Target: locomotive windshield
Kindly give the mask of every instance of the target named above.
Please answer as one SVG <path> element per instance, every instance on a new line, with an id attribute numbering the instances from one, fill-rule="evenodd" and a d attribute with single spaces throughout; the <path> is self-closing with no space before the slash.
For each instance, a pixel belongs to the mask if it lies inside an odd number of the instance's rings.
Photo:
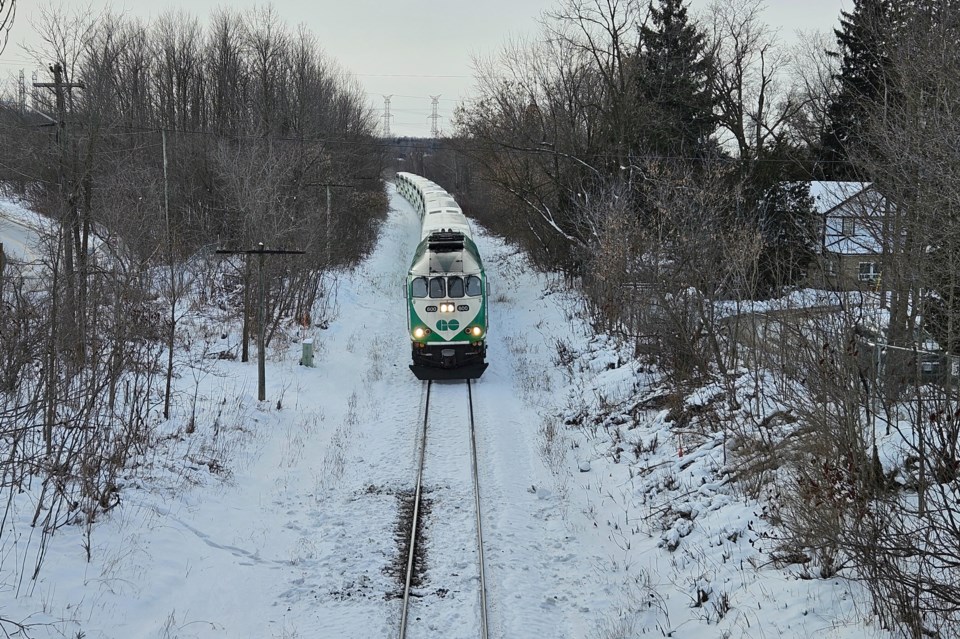
<path id="1" fill-rule="evenodd" d="M 442 298 L 445 294 L 445 280 L 441 277 L 435 277 L 430 279 L 429 286 L 429 294 L 431 298 Z"/>
<path id="2" fill-rule="evenodd" d="M 451 298 L 477 297 L 482 295 L 482 279 L 475 275 L 470 275 L 465 278 L 458 276 L 425 278 L 421 276 L 413 279 L 410 285 L 410 293 L 413 298 L 440 298 L 447 296 Z"/>
<path id="3" fill-rule="evenodd" d="M 466 284 L 466 295 L 473 297 L 480 296 L 482 293 L 482 283 L 480 278 L 474 274 L 467 277 Z"/>
<path id="4" fill-rule="evenodd" d="M 448 277 L 448 289 L 449 297 L 454 298 L 460 298 L 464 297 L 464 283 L 462 278 L 458 276 Z"/>
<path id="5" fill-rule="evenodd" d="M 427 281 L 425 277 L 416 277 L 411 284 L 411 295 L 415 298 L 425 298 L 427 295 Z"/>

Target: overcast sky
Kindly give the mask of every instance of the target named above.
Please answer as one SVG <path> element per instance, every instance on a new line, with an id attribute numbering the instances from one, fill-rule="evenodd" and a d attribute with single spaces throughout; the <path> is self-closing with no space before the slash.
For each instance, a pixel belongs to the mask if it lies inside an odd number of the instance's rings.
<path id="1" fill-rule="evenodd" d="M 535 34 L 539 28 L 537 20 L 544 10 L 555 7 L 561 0 L 274 0 L 271 4 L 292 30 L 301 23 L 314 33 L 328 55 L 358 77 L 377 113 L 382 113 L 385 95 L 391 95 L 391 134 L 428 136 L 431 129 L 431 96 L 439 95 L 439 126 L 442 131 L 451 131 L 453 108 L 471 94 L 473 55 L 493 53 L 511 36 Z M 204 20 L 219 6 L 241 10 L 266 3 L 243 0 L 119 0 L 109 3 L 72 0 L 50 3 L 40 0 L 19 0 L 17 17 L 8 47 L 0 58 L 0 73 L 5 77 L 25 67 L 28 81 L 35 66 L 18 45 L 35 37 L 31 22 L 39 6 L 60 7 L 67 12 L 88 6 L 111 9 L 148 19 L 166 10 L 184 10 Z M 797 31 L 829 31 L 837 24 L 841 9 L 847 9 L 853 0 L 766 0 L 765 21 L 778 30 L 785 42 L 794 42 Z M 711 0 L 690 0 L 693 14 L 706 8 Z"/>

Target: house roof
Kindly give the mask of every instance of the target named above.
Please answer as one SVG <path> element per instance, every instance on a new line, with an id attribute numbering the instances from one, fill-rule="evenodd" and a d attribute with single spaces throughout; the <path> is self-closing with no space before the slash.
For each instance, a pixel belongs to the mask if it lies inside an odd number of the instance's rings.
<path id="1" fill-rule="evenodd" d="M 887 201 L 869 182 L 847 182 L 815 181 L 810 183 L 810 193 L 816 211 L 822 216 L 823 231 L 822 250 L 830 253 L 850 255 L 876 255 L 882 252 L 881 238 L 883 217 L 887 209 Z"/>
<path id="2" fill-rule="evenodd" d="M 810 195 L 814 202 L 814 208 L 818 213 L 826 214 L 859 194 L 867 192 L 871 185 L 869 182 L 810 181 Z"/>

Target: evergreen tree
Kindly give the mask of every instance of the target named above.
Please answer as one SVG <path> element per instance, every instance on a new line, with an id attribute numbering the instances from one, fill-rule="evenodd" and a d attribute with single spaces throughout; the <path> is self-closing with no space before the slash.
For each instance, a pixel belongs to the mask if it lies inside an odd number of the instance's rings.
<path id="1" fill-rule="evenodd" d="M 642 139 L 638 141 L 644 150 L 663 154 L 689 157 L 702 155 L 710 146 L 711 137 L 716 130 L 715 101 L 710 89 L 711 59 L 707 50 L 705 34 L 689 21 L 686 7 L 683 0 L 658 0 L 658 6 L 650 5 L 650 24 L 640 26 L 640 99 L 653 107 L 654 115 L 643 129 Z"/>
<path id="2" fill-rule="evenodd" d="M 841 59 L 840 72 L 834 77 L 840 85 L 828 108 L 828 127 L 823 136 L 821 156 L 821 175 L 828 179 L 853 179 L 855 173 L 850 162 L 850 151 L 859 141 L 866 113 L 874 106 L 881 105 L 893 99 L 888 90 L 888 80 L 899 15 L 905 4 L 892 0 L 855 0 L 853 10 L 841 12 L 841 28 L 835 31 L 839 50 L 828 54 Z"/>
<path id="3" fill-rule="evenodd" d="M 758 282 L 760 295 L 774 294 L 780 287 L 799 284 L 806 277 L 810 264 L 814 258 L 817 224 L 817 217 L 809 190 L 809 183 L 805 181 L 783 181 L 774 183 L 767 191 L 757 210 L 759 227 L 764 246 L 758 261 Z"/>

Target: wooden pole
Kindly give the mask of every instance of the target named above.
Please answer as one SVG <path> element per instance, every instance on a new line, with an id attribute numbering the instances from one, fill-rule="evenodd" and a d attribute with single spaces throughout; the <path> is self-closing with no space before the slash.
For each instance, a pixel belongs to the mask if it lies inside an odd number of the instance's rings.
<path id="1" fill-rule="evenodd" d="M 330 234 L 331 212 L 331 197 L 330 184 L 326 184 L 326 203 L 325 238 L 325 267 L 329 269 L 331 256 L 330 253 Z"/>
<path id="2" fill-rule="evenodd" d="M 168 167 L 166 137 L 166 129 L 161 129 L 162 139 L 163 173 L 164 183 L 164 207 L 167 249 L 169 265 L 170 285 L 170 310 L 168 340 L 168 365 L 166 378 L 163 419 L 170 419 L 170 406 L 172 390 L 173 356 L 176 326 L 176 285 L 173 258 L 172 235 L 170 226 L 168 184 Z"/>
<path id="3" fill-rule="evenodd" d="M 262 401 L 266 399 L 265 386 L 265 327 L 264 290 L 264 275 L 263 271 L 264 261 L 264 245 L 261 241 L 258 245 L 259 258 L 258 263 L 259 297 L 258 306 L 258 400 Z"/>
<path id="4" fill-rule="evenodd" d="M 258 401 L 266 400 L 265 383 L 265 326 L 266 322 L 265 313 L 265 294 L 264 261 L 266 255 L 273 254 L 305 254 L 303 250 L 266 249 L 263 242 L 259 242 L 256 249 L 248 250 L 216 250 L 215 254 L 242 254 L 247 256 L 247 271 L 249 275 L 249 256 L 255 253 L 258 257 L 258 308 L 257 312 L 258 328 Z M 246 328 L 244 334 L 244 352 L 246 352 Z M 247 287 L 245 286 L 245 301 L 247 298 Z"/>
<path id="5" fill-rule="evenodd" d="M 250 272 L 250 263 L 249 256 L 245 256 L 243 289 L 243 305 L 242 336 L 241 362 L 245 363 L 249 361 L 249 348 L 250 330 L 249 326 L 250 314 L 250 301 L 249 290 L 251 273 Z"/>

